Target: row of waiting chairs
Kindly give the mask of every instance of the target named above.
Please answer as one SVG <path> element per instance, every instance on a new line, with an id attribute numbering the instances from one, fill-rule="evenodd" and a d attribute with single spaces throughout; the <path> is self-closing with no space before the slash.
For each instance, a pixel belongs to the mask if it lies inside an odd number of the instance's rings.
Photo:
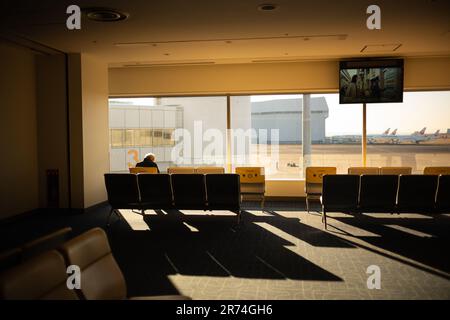
<path id="1" fill-rule="evenodd" d="M 178 295 L 169 296 L 127 297 L 127 286 L 122 272 L 113 255 L 105 232 L 99 228 L 94 228 L 76 237 L 50 249 L 42 252 L 8 269 L 0 274 L 0 299 L 5 300 L 117 300 L 129 299 L 164 300 L 170 299 L 181 300 L 191 299 L 189 297 Z M 77 265 L 80 269 L 81 286 L 79 290 L 68 289 L 67 282 L 68 278 L 67 269 L 69 265 Z M 64 229 L 56 234 L 66 233 Z M 48 240 L 49 236 L 43 237 Z"/>
<path id="2" fill-rule="evenodd" d="M 192 174 L 196 173 L 203 174 L 224 174 L 226 170 L 222 167 L 170 167 L 167 169 L 167 173 L 172 174 Z M 141 173 L 149 173 L 154 174 L 158 173 L 157 167 L 133 167 L 129 168 L 129 172 L 134 174 Z"/>
<path id="3" fill-rule="evenodd" d="M 265 178 L 264 167 L 235 167 L 235 173 L 240 175 L 241 195 L 243 200 L 259 200 L 261 204 L 261 208 L 264 208 L 265 196 Z M 224 174 L 226 170 L 222 167 L 170 167 L 166 170 L 168 174 L 192 174 L 196 173 L 205 174 Z M 144 173 L 157 174 L 158 172 L 157 168 L 151 167 L 137 167 L 133 168 L 129 168 L 130 173 L 138 174 L 139 173 Z"/>
<path id="4" fill-rule="evenodd" d="M 108 225 L 111 217 L 114 212 L 120 216 L 116 210 L 123 209 L 137 209 L 143 212 L 147 209 L 180 209 L 203 210 L 228 210 L 236 213 L 239 220 L 241 199 L 240 192 L 240 182 L 239 175 L 233 174 L 119 174 L 109 173 L 104 175 L 109 204 L 111 205 L 111 211 L 108 220 Z"/>
<path id="5" fill-rule="evenodd" d="M 241 195 L 243 200 L 259 200 L 262 208 L 264 207 L 265 197 L 265 180 L 264 167 L 235 167 L 235 173 L 240 175 Z M 203 174 L 225 174 L 225 169 L 222 167 L 170 167 L 166 170 L 168 174 L 192 174 L 196 173 Z M 139 173 L 144 173 L 157 174 L 158 170 L 153 167 L 137 167 L 135 168 L 129 168 L 130 173 L 138 174 Z"/>
<path id="6" fill-rule="evenodd" d="M 412 167 L 348 167 L 348 174 L 355 174 L 359 175 L 364 174 L 371 174 L 375 175 L 378 174 L 382 175 L 391 174 L 397 175 L 402 174 L 412 174 Z M 422 174 L 429 175 L 439 175 L 441 174 L 446 175 L 450 175 L 450 167 L 425 167 Z"/>
<path id="7" fill-rule="evenodd" d="M 322 194 L 322 190 L 323 176 L 327 174 L 337 174 L 337 167 L 306 167 L 305 191 L 306 197 L 305 196 L 307 210 L 309 213 L 309 200 L 316 199 L 314 200 L 319 200 Z M 348 174 L 353 174 L 360 175 L 364 174 L 369 175 L 398 175 L 402 174 L 404 175 L 412 173 L 412 167 L 348 167 Z M 424 167 L 424 175 L 450 175 L 450 167 Z"/>
<path id="8" fill-rule="evenodd" d="M 321 199 L 322 205 L 322 220 L 327 228 L 326 215 L 329 211 L 347 212 L 365 212 L 388 213 L 399 213 L 403 212 L 414 213 L 446 213 L 450 212 L 450 175 L 346 175 L 325 175 L 323 178 L 323 190 Z"/>

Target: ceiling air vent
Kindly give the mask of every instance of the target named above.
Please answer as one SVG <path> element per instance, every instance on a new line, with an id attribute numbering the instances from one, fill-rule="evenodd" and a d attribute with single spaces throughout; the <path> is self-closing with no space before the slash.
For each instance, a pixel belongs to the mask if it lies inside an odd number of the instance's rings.
<path id="1" fill-rule="evenodd" d="M 91 20 L 99 22 L 112 22 L 121 21 L 127 19 L 129 15 L 127 13 L 121 12 L 117 10 L 109 8 L 103 8 L 96 7 L 92 8 L 85 8 L 82 10 L 86 15 L 89 20 Z"/>
<path id="2" fill-rule="evenodd" d="M 152 67 L 171 66 L 182 66 L 203 65 L 208 65 L 215 64 L 215 62 L 213 61 L 198 61 L 196 62 L 168 62 L 148 63 L 140 63 L 128 64 L 124 64 L 123 67 Z"/>

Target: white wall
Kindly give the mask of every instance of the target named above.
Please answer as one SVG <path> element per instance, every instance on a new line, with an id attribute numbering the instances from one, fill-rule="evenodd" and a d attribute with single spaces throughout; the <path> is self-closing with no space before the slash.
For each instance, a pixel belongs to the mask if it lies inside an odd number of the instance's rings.
<path id="1" fill-rule="evenodd" d="M 0 41 L 0 99 L 1 103 L 0 112 L 0 142 L 2 153 L 0 160 L 0 219 L 38 208 L 38 168 L 37 145 L 36 94 L 36 78 L 35 58 L 32 51 L 4 42 Z"/>
<path id="2" fill-rule="evenodd" d="M 338 61 L 320 61 L 318 62 L 284 63 L 215 65 L 199 66 L 167 67 L 115 68 L 110 69 L 109 78 L 109 95 L 184 95 L 207 94 L 219 94 L 230 93 L 237 94 L 275 92 L 281 93 L 286 92 L 304 92 L 337 91 L 338 75 Z"/>
<path id="3" fill-rule="evenodd" d="M 104 181 L 104 173 L 109 172 L 109 134 L 108 111 L 108 71 L 107 64 L 94 58 L 86 54 L 81 54 L 81 61 L 82 93 L 82 121 L 83 143 L 83 166 L 84 188 L 84 208 L 106 201 L 107 197 Z"/>
<path id="4" fill-rule="evenodd" d="M 147 95 L 184 95 L 207 94 L 229 94 L 286 93 L 290 92 L 303 93 L 326 92 L 338 92 L 338 75 L 339 61 L 308 61 L 310 62 L 242 64 L 168 67 L 111 68 L 109 72 L 109 93 L 114 96 Z M 404 85 L 406 90 L 450 90 L 450 57 L 441 57 L 439 58 L 405 58 L 405 77 Z"/>
<path id="5" fill-rule="evenodd" d="M 71 174 L 72 204 L 73 208 L 87 208 L 107 200 L 103 174 L 109 172 L 109 137 L 108 114 L 108 70 L 106 64 L 87 54 L 74 53 L 69 55 L 69 98 Z"/>

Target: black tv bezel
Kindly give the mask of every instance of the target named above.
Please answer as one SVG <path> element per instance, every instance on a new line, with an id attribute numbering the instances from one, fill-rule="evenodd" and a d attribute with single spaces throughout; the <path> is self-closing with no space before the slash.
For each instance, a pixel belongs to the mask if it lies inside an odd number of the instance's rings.
<path id="1" fill-rule="evenodd" d="M 346 60 L 340 61 L 339 66 L 339 104 L 371 104 L 394 103 L 403 103 L 404 87 L 404 59 L 395 59 L 391 58 L 387 59 L 381 59 L 377 59 L 351 60 Z M 340 91 L 341 87 L 341 70 L 349 69 L 370 68 L 386 68 L 388 67 L 395 67 L 400 68 L 401 72 L 401 95 L 399 100 L 387 101 L 379 101 L 375 102 L 371 101 L 365 101 L 362 99 L 356 102 L 342 102 L 342 96 Z"/>

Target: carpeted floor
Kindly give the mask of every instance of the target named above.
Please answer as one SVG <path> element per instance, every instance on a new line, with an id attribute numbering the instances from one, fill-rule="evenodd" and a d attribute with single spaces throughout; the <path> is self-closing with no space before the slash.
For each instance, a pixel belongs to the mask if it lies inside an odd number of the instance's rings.
<path id="1" fill-rule="evenodd" d="M 323 230 L 320 216 L 317 212 L 305 213 L 303 203 L 284 203 L 268 202 L 265 212 L 258 210 L 256 205 L 247 204 L 239 226 L 234 214 L 227 212 L 182 211 L 162 212 L 147 211 L 144 217 L 129 210 L 121 210 L 122 218 L 114 217 L 114 222 L 109 228 L 105 227 L 109 208 L 104 207 L 83 215 L 68 215 L 64 213 L 46 212 L 0 225 L 0 250 L 15 246 L 63 226 L 72 226 L 75 235 L 95 226 L 103 227 L 107 230 L 113 252 L 125 276 L 130 296 L 182 293 L 196 299 L 450 299 L 450 257 L 448 253 L 450 242 L 450 217 L 446 215 L 428 216 L 413 214 L 391 215 L 360 215 L 356 217 L 344 214 L 331 213 L 328 231 Z M 381 277 L 381 289 L 367 289 L 367 268 L 372 265 L 379 266 Z"/>

